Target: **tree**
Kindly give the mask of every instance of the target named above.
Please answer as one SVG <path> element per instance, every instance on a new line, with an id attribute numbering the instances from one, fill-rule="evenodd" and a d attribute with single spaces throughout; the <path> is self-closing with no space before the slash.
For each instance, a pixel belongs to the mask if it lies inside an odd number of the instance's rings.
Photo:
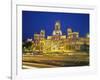
<path id="1" fill-rule="evenodd" d="M 84 43 L 85 44 L 81 45 L 80 50 L 85 52 L 89 53 L 89 45 L 88 45 Z"/>
<path id="2" fill-rule="evenodd" d="M 32 42 L 23 42 L 22 46 L 23 50 L 24 53 L 26 48 L 28 51 L 32 51 Z"/>

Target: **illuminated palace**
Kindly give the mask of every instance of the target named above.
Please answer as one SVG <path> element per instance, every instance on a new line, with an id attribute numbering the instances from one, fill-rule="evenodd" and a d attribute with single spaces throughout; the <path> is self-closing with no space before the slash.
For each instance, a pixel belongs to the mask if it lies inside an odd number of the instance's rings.
<path id="1" fill-rule="evenodd" d="M 40 51 L 44 53 L 55 52 L 68 52 L 80 50 L 81 45 L 84 45 L 85 44 L 89 46 L 89 35 L 88 35 L 85 37 L 79 37 L 79 32 L 75 32 L 70 28 L 66 29 L 66 35 L 63 35 L 62 31 L 61 30 L 61 25 L 59 21 L 58 20 L 55 24 L 54 29 L 51 36 L 47 36 L 47 39 L 45 36 L 45 30 L 41 30 L 39 34 L 34 34 L 34 40 L 32 41 L 33 43 L 33 51 Z"/>

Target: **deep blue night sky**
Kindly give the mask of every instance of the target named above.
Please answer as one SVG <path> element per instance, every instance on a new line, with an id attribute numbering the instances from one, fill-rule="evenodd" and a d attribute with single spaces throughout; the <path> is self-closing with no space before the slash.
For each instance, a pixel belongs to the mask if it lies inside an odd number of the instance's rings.
<path id="1" fill-rule="evenodd" d="M 78 32 L 80 33 L 80 37 L 84 37 L 88 32 L 89 34 L 89 14 L 75 13 L 65 13 L 49 12 L 44 12 L 28 11 L 22 11 L 22 34 L 23 40 L 26 40 L 28 38 L 33 38 L 34 33 L 39 33 L 41 29 L 44 29 L 46 34 L 46 36 L 51 35 L 52 35 L 52 33 L 54 28 L 55 22 L 59 20 L 61 24 L 61 29 L 63 33 L 63 34 L 67 34 L 67 28 L 69 28 L 69 27 L 73 29 L 73 31 Z"/>

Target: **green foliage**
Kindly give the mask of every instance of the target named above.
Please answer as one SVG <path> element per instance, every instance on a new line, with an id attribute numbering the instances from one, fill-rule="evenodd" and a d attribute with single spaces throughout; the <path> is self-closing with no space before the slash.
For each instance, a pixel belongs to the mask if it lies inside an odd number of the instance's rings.
<path id="1" fill-rule="evenodd" d="M 82 45 L 81 45 L 80 49 L 81 51 L 89 53 L 89 45 L 85 44 L 84 44 Z"/>
<path id="2" fill-rule="evenodd" d="M 23 42 L 22 47 L 22 51 L 25 52 L 32 52 L 32 42 Z"/>

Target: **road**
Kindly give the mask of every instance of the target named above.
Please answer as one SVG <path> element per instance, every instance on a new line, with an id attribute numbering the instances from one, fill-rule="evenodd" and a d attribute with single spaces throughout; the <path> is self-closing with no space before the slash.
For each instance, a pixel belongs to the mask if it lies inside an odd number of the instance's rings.
<path id="1" fill-rule="evenodd" d="M 83 54 L 79 53 L 81 54 L 71 55 L 23 55 L 23 61 L 22 59 L 23 66 L 27 66 L 31 67 L 35 68 L 33 67 L 40 68 L 46 68 L 57 67 L 61 67 L 76 66 L 88 66 L 89 64 L 89 55 L 85 54 Z"/>

